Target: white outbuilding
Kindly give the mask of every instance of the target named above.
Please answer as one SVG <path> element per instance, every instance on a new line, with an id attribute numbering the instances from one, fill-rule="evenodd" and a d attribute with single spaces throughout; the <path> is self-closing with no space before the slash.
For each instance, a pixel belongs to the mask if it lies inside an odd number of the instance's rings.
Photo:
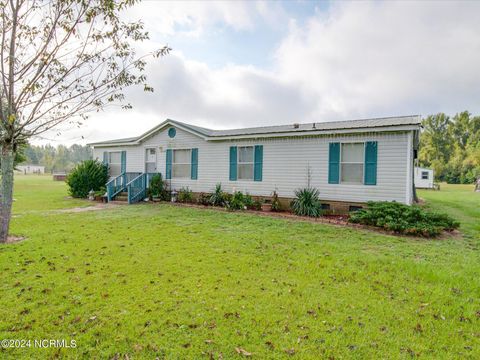
<path id="1" fill-rule="evenodd" d="M 16 166 L 16 170 L 18 173 L 25 174 L 44 174 L 45 172 L 45 168 L 44 166 L 29 164 L 25 164 L 27 165 L 20 165 Z"/>
<path id="2" fill-rule="evenodd" d="M 416 188 L 431 189 L 435 188 L 434 187 L 434 173 L 432 169 L 423 168 L 419 167 L 415 167 L 414 174 L 414 183 Z"/>

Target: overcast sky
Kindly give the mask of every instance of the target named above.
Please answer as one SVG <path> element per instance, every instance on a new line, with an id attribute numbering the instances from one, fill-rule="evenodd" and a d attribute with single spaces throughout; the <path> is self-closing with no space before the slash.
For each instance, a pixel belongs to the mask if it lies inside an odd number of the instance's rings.
<path id="1" fill-rule="evenodd" d="M 83 143 L 139 135 L 167 118 L 202 126 L 220 129 L 300 122 L 319 122 L 360 118 L 445 112 L 451 114 L 465 110 L 480 114 L 480 1 L 456 2 L 313 2 L 309 1 L 271 2 L 174 2 L 145 1 L 128 12 L 128 18 L 144 20 L 152 41 L 143 45 L 144 49 L 155 49 L 167 44 L 174 50 L 167 57 L 153 60 L 148 67 L 147 75 L 155 93 L 144 93 L 141 88 L 130 88 L 127 93 L 134 110 L 111 109 L 93 115 L 82 128 L 63 131 L 61 135 L 49 134 L 34 143 Z"/>

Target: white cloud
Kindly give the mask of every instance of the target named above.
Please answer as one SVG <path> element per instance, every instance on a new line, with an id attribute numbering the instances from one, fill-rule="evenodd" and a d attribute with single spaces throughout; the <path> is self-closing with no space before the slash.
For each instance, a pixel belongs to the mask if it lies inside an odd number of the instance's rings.
<path id="1" fill-rule="evenodd" d="M 218 128 L 346 119 L 350 118 L 440 112 L 454 113 L 466 109 L 479 114 L 480 76 L 480 3 L 472 2 L 337 2 L 324 12 L 316 11 L 303 27 L 290 20 L 288 35 L 279 43 L 272 70 L 261 70 L 254 67 L 230 64 L 217 68 L 189 59 L 177 51 L 149 66 L 149 79 L 155 89 L 155 94 L 145 94 L 138 89 L 129 90 L 129 98 L 136 109 L 129 112 L 109 112 L 93 116 L 87 128 L 79 130 L 91 141 L 109 138 L 134 136 L 167 118 Z M 171 17 L 160 17 L 170 19 L 164 23 L 153 23 L 148 26 L 175 32 L 175 25 L 188 24 L 188 28 L 200 33 L 203 27 L 220 21 L 234 27 L 249 29 L 253 26 L 250 14 L 253 5 L 235 2 L 233 6 L 217 3 L 204 7 L 188 2 L 170 6 Z M 253 6 L 256 13 L 268 14 L 264 4 Z M 249 44 L 238 44 L 247 48 Z"/>
<path id="2" fill-rule="evenodd" d="M 147 26 L 151 31 L 165 35 L 178 35 L 201 36 L 206 29 L 219 24 L 225 25 L 231 27 L 236 30 L 252 30 L 254 27 L 253 19 L 257 11 L 255 3 L 235 1 L 230 2 L 224 1 L 208 1 L 204 2 L 194 1 L 144 1 L 129 10 L 128 17 L 132 19 L 143 19 Z"/>
<path id="3" fill-rule="evenodd" d="M 467 108 L 478 111 L 480 73 L 477 69 L 480 62 L 480 4 L 472 2 L 459 3 L 447 2 L 434 3 L 428 2 L 342 2 L 336 4 L 328 13 L 313 18 L 305 28 L 292 27 L 291 32 L 282 43 L 276 55 L 277 63 L 276 71 L 288 80 L 298 82 L 300 90 L 319 98 L 316 113 L 319 119 L 330 116 L 348 117 L 443 111 L 452 112 Z"/>

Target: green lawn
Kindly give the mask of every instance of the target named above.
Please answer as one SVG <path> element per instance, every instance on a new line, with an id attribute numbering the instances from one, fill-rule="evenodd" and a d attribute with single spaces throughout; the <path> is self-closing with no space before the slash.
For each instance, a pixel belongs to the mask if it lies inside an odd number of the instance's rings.
<path id="1" fill-rule="evenodd" d="M 12 233 L 29 237 L 23 243 L 0 245 L 0 339 L 74 339 L 78 347 L 67 349 L 38 349 L 29 348 L 0 350 L 0 358 L 61 358 L 109 359 L 118 354 L 133 359 L 155 359 L 241 358 L 234 348 L 240 348 L 260 359 L 296 358 L 301 359 L 335 358 L 388 359 L 417 357 L 443 359 L 480 357 L 480 194 L 465 186 L 443 186 L 440 192 L 419 192 L 432 207 L 448 212 L 459 219 L 466 234 L 464 238 L 430 240 L 388 236 L 349 228 L 224 212 L 160 205 L 123 206 L 100 211 L 65 213 L 56 209 L 90 205 L 83 201 L 66 199 L 65 184 L 52 182 L 50 177 L 17 177 Z"/>

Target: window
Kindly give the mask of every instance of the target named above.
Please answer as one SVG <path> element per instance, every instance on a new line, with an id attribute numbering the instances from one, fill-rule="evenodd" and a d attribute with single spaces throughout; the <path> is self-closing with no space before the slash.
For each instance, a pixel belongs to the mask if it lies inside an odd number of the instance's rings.
<path id="1" fill-rule="evenodd" d="M 340 177 L 342 183 L 363 184 L 364 160 L 364 143 L 341 143 L 341 164 L 340 171 L 341 175 Z"/>
<path id="2" fill-rule="evenodd" d="M 254 174 L 254 146 L 247 146 L 245 147 L 238 147 L 238 180 L 253 180 Z"/>
<path id="3" fill-rule="evenodd" d="M 172 178 L 191 178 L 191 149 L 182 149 L 180 150 L 173 150 L 172 169 Z"/>
<path id="4" fill-rule="evenodd" d="M 121 173 L 121 152 L 111 152 L 109 153 L 108 162 L 109 166 L 110 176 L 115 177 L 120 175 Z"/>
<path id="5" fill-rule="evenodd" d="M 421 176 L 422 179 L 428 180 L 429 178 L 429 176 L 428 171 L 422 171 Z"/>

